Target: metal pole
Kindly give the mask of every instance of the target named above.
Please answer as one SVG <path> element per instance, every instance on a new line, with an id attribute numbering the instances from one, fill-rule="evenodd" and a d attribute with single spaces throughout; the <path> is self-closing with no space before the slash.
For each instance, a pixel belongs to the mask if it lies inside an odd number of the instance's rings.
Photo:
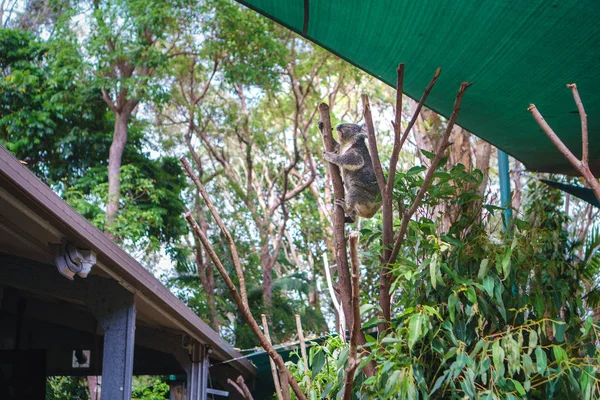
<path id="1" fill-rule="evenodd" d="M 504 230 L 506 230 L 512 217 L 511 190 L 510 183 L 509 168 L 509 164 L 508 155 L 500 149 L 497 149 L 498 159 L 498 164 L 500 184 L 501 206 L 507 208 L 503 211 L 504 217 Z"/>

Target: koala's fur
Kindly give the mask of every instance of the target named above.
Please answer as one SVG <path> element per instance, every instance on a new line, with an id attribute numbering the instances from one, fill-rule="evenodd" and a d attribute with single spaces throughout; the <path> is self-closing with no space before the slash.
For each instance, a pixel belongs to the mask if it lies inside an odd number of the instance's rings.
<path id="1" fill-rule="evenodd" d="M 324 160 L 340 166 L 345 190 L 345 201 L 341 205 L 344 209 L 347 216 L 345 222 L 354 222 L 356 216 L 364 218 L 372 218 L 381 206 L 380 195 L 380 191 L 373 168 L 369 151 L 365 142 L 367 136 L 362 127 L 356 124 L 339 124 L 336 128 L 340 142 L 338 144 L 334 139 L 335 152 L 324 152 Z"/>

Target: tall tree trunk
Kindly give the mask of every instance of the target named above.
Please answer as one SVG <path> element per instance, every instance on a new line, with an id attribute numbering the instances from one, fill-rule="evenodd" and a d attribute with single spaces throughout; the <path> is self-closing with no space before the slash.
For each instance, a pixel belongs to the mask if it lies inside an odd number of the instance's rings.
<path id="1" fill-rule="evenodd" d="M 131 111 L 128 110 L 115 113 L 115 119 L 113 139 L 110 149 L 109 155 L 108 176 L 108 192 L 105 231 L 111 239 L 116 240 L 117 236 L 112 228 L 116 219 L 119 208 L 120 188 L 120 170 L 122 163 L 122 158 L 127 140 L 127 126 L 131 115 Z"/>

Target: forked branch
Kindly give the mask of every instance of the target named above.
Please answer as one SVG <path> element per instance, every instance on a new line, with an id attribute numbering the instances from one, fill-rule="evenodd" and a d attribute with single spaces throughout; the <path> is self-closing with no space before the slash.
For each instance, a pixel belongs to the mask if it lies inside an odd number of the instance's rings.
<path id="1" fill-rule="evenodd" d="M 582 136 L 582 159 L 580 160 L 576 157 L 562 141 L 549 125 L 533 103 L 528 108 L 533 117 L 546 135 L 556 147 L 583 177 L 592 190 L 596 198 L 600 201 L 600 184 L 597 179 L 592 173 L 589 167 L 589 143 L 587 121 L 587 116 L 575 83 L 566 85 L 571 89 L 580 115 Z"/>
<path id="2" fill-rule="evenodd" d="M 228 383 L 236 389 L 245 400 L 254 400 L 252 396 L 250 391 L 245 383 L 242 375 L 240 375 L 235 382 L 230 379 L 227 380 Z"/>
<path id="3" fill-rule="evenodd" d="M 400 63 L 397 69 L 397 79 L 395 113 L 395 119 L 392 123 L 394 130 L 394 143 L 388 173 L 387 183 L 386 183 L 382 169 L 378 152 L 376 137 L 368 96 L 362 96 L 364 118 L 367 128 L 369 147 L 373 167 L 382 196 L 382 223 L 383 227 L 382 238 L 383 249 L 381 258 L 382 262 L 382 268 L 380 274 L 380 302 L 383 318 L 389 322 L 391 315 L 391 300 L 389 291 L 391 286 L 391 278 L 388 265 L 394 241 L 393 228 L 393 190 L 397 165 L 400 152 L 417 118 L 424 103 L 440 75 L 441 69 L 437 69 L 433 77 L 421 97 L 414 114 L 401 136 L 402 97 L 404 76 L 404 64 Z M 386 325 L 380 325 L 380 331 L 385 330 Z"/>
<path id="4" fill-rule="evenodd" d="M 422 185 L 409 210 L 405 212 L 402 218 L 401 227 L 396 239 L 396 241 L 390 257 L 386 264 L 389 265 L 395 262 L 405 237 L 409 221 L 415 213 L 420 205 L 433 179 L 434 174 L 446 150 L 450 144 L 449 138 L 458 116 L 460 107 L 465 91 L 472 83 L 462 82 L 457 94 L 452 114 L 448 122 L 444 135 L 436 152 L 435 157 L 428 169 Z"/>

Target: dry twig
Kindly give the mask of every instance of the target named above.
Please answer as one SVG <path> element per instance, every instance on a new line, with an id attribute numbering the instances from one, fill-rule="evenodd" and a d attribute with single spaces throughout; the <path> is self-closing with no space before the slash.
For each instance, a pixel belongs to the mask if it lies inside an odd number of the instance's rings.
<path id="1" fill-rule="evenodd" d="M 232 386 L 242 395 L 245 400 L 254 400 L 252 396 L 250 391 L 245 383 L 242 375 L 240 375 L 235 382 L 230 379 L 227 379 L 227 382 Z"/>

